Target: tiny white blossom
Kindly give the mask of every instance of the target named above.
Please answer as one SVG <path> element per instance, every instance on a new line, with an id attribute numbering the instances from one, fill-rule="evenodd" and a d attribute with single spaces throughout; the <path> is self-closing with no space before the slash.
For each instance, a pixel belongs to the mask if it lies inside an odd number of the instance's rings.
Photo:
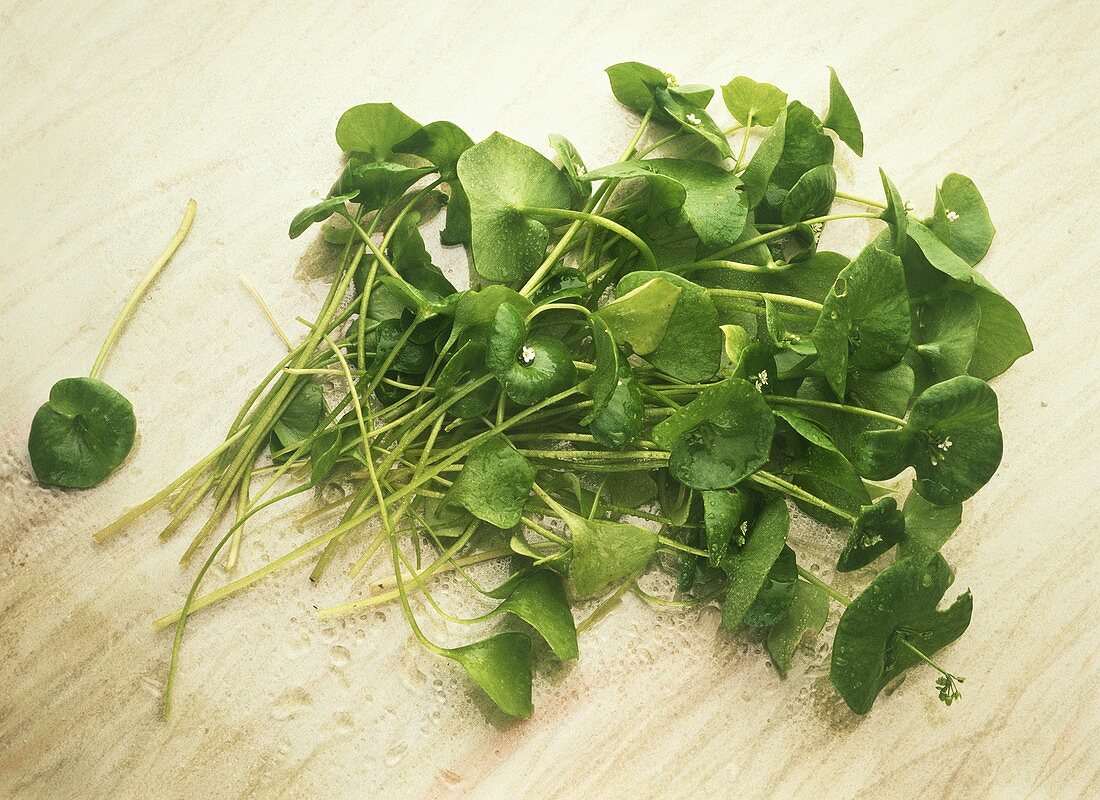
<path id="1" fill-rule="evenodd" d="M 536 354 L 534 350 L 529 346 L 525 345 L 522 349 L 520 355 L 521 362 L 525 365 L 530 365 L 535 360 Z"/>
<path id="2" fill-rule="evenodd" d="M 946 438 L 936 446 L 941 451 L 945 453 L 952 447 L 953 443 L 950 437 L 946 437 Z"/>
<path id="3" fill-rule="evenodd" d="M 762 390 L 762 388 L 768 384 L 769 380 L 767 370 L 761 370 L 759 373 L 751 377 L 752 382 L 758 390 Z"/>
<path id="4" fill-rule="evenodd" d="M 701 124 L 701 120 L 698 116 L 693 113 L 689 113 L 686 117 L 687 121 L 693 125 L 697 125 Z"/>
<path id="5" fill-rule="evenodd" d="M 959 214 L 953 210 L 948 210 L 946 213 L 946 218 L 950 221 L 955 221 L 959 218 Z"/>

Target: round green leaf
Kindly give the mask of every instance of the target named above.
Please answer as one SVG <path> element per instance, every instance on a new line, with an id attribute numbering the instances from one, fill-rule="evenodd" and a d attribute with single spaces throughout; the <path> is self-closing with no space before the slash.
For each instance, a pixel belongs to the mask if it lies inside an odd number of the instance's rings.
<path id="1" fill-rule="evenodd" d="M 662 447 L 670 451 L 669 470 L 680 483 L 696 489 L 719 489 L 733 486 L 764 464 L 769 457 L 774 429 L 774 416 L 759 392 L 750 382 L 737 378 L 730 378 L 704 389 L 695 400 L 677 411 L 653 429 L 654 440 Z"/>
<path id="2" fill-rule="evenodd" d="M 396 145 L 404 141 L 417 131 L 421 126 L 390 103 L 369 103 L 355 106 L 344 112 L 337 124 L 336 131 L 336 141 L 344 152 L 366 154 L 371 160 L 380 161 L 386 158 Z"/>
<path id="3" fill-rule="evenodd" d="M 270 440 L 270 447 L 273 452 L 295 448 L 314 433 L 322 423 L 327 413 L 327 409 L 321 387 L 313 380 L 307 380 L 291 395 L 288 403 L 273 425 Z"/>
<path id="4" fill-rule="evenodd" d="M 984 257 L 995 235 L 995 229 L 992 223 L 985 203 L 975 184 L 967 177 L 953 172 L 947 176 L 937 190 L 933 218 L 927 221 L 927 225 L 936 236 L 964 261 L 972 267 Z"/>
<path id="5" fill-rule="evenodd" d="M 668 86 L 668 77 L 659 69 L 637 62 L 623 62 L 606 68 L 612 91 L 617 100 L 625 106 L 639 113 L 643 113 L 655 106 L 654 91 Z"/>
<path id="6" fill-rule="evenodd" d="M 512 304 L 501 304 L 497 310 L 486 353 L 486 363 L 510 399 L 521 405 L 531 405 L 563 391 L 576 383 L 576 371 L 569 348 L 559 339 L 539 334 L 528 335 L 523 316 Z"/>
<path id="7" fill-rule="evenodd" d="M 998 407 L 996 395 L 984 381 L 970 376 L 959 376 L 927 388 L 916 400 L 905 426 L 896 430 L 870 431 L 862 434 L 859 465 L 862 474 L 872 480 L 892 478 L 908 466 L 913 466 L 917 474 L 916 489 L 926 499 L 937 505 L 950 505 L 964 501 L 978 491 L 995 473 L 1002 455 L 1002 437 L 998 422 Z"/>
<path id="8" fill-rule="evenodd" d="M 925 554 L 939 551 L 962 522 L 962 504 L 938 506 L 930 502 L 914 491 L 910 493 L 906 499 L 903 512 L 905 527 L 905 534 L 898 548 L 900 557 Z"/>
<path id="9" fill-rule="evenodd" d="M 750 125 L 750 116 L 752 125 L 769 126 L 774 125 L 786 106 L 787 94 L 773 84 L 757 82 L 747 77 L 736 77 L 721 87 L 723 101 L 733 118 L 742 125 Z"/>
<path id="10" fill-rule="evenodd" d="M 59 380 L 51 389 L 49 401 L 40 407 L 32 422 L 28 443 L 32 468 L 40 483 L 68 488 L 89 488 L 102 482 L 124 461 L 133 446 L 136 430 L 136 422 L 131 403 L 107 384 L 95 379 L 80 377 Z"/>
<path id="11" fill-rule="evenodd" d="M 585 596 L 595 594 L 613 583 L 630 577 L 645 567 L 656 552 L 658 541 L 656 533 L 640 526 L 606 520 L 589 520 L 560 507 L 559 513 L 569 529 L 572 537 L 572 559 L 570 563 L 570 573 L 578 595 Z"/>
<path id="12" fill-rule="evenodd" d="M 442 507 L 460 506 L 478 518 L 498 528 L 508 529 L 519 523 L 536 474 L 535 468 L 502 437 L 493 437 L 475 446 L 471 451 L 441 504 Z"/>

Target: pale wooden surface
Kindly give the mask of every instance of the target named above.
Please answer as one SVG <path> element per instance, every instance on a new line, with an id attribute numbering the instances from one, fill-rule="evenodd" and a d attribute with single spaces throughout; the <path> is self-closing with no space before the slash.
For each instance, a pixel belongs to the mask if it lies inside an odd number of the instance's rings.
<path id="1" fill-rule="evenodd" d="M 267 797 L 591 797 L 1070 798 L 1100 794 L 1097 602 L 1097 301 L 1098 5 L 1053 1 L 1026 3 L 805 4 L 684 2 L 367 4 L 337 3 L 5 3 L 0 15 L 0 365 L 0 793 L 0 798 Z M 630 132 L 628 116 L 611 100 L 601 68 L 629 57 L 657 64 L 691 80 L 719 84 L 739 73 L 774 82 L 820 110 L 830 63 L 838 69 L 864 123 L 867 159 L 840 156 L 843 186 L 876 194 L 878 163 L 925 210 L 936 181 L 953 169 L 971 175 L 985 193 L 1000 234 L 983 268 L 1029 320 L 1038 351 L 997 382 L 1007 447 L 1001 473 L 973 502 L 947 554 L 978 601 L 973 626 L 944 657 L 967 677 L 962 704 L 947 710 L 934 699 L 933 674 L 918 670 L 863 721 L 848 715 L 826 683 L 823 651 L 804 646 L 792 678 L 780 682 L 749 639 L 716 636 L 714 611 L 668 618 L 630 601 L 583 640 L 580 664 L 539 678 L 534 719 L 514 725 L 488 715 L 453 669 L 414 647 L 395 610 L 334 623 L 318 623 L 311 610 L 364 592 L 337 576 L 315 589 L 296 568 L 194 621 L 186 645 L 175 716 L 165 724 L 158 715 L 169 637 L 151 632 L 149 619 L 177 606 L 191 576 L 174 565 L 184 543 L 157 544 L 155 519 L 103 547 L 92 546 L 88 533 L 177 474 L 216 442 L 244 393 L 278 354 L 278 345 L 236 280 L 243 274 L 267 296 L 284 322 L 314 310 L 323 285 L 293 277 L 314 236 L 287 241 L 286 221 L 337 174 L 334 122 L 345 106 L 390 99 L 419 120 L 452 119 L 480 138 L 497 128 L 541 148 L 549 131 L 567 133 L 593 165 L 614 157 Z M 32 415 L 57 377 L 85 373 L 122 298 L 170 233 L 188 195 L 199 199 L 199 220 L 190 239 L 134 320 L 104 375 L 134 401 L 141 443 L 124 469 L 95 492 L 65 494 L 42 490 L 30 481 L 24 439 Z M 303 536 L 281 518 L 253 533 L 243 557 L 258 565 Z M 855 221 L 842 228 L 852 246 L 875 226 Z"/>

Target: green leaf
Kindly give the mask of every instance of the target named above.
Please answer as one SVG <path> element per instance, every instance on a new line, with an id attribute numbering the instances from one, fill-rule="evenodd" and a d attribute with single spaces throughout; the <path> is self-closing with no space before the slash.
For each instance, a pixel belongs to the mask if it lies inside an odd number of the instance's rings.
<path id="1" fill-rule="evenodd" d="M 389 370 L 412 375 L 423 375 L 428 372 L 435 360 L 435 353 L 432 344 L 419 344 L 407 339 L 391 361 Z M 404 336 L 407 327 L 401 319 L 392 318 L 381 321 L 374 332 L 376 336 L 374 344 L 375 355 L 372 369 L 377 371 L 398 345 Z M 392 291 L 393 285 L 387 284 Z"/>
<path id="2" fill-rule="evenodd" d="M 577 269 L 568 268 L 557 271 L 542 283 L 532 299 L 537 305 L 542 305 L 579 298 L 587 298 L 589 291 L 588 285 L 583 272 Z"/>
<path id="3" fill-rule="evenodd" d="M 771 129 L 764 137 L 742 175 L 745 199 L 750 210 L 756 208 L 763 199 L 772 176 L 783 154 L 786 136 L 787 111 L 785 107 L 779 113 Z"/>
<path id="4" fill-rule="evenodd" d="M 838 625 L 834 641 L 830 677 L 851 710 L 857 714 L 866 714 L 871 708 L 878 694 L 887 683 L 921 659 L 898 640 L 902 635 L 928 657 L 959 637 L 968 627 L 972 611 L 972 599 L 969 592 L 963 594 L 944 612 L 935 608 L 954 578 L 945 561 L 938 555 L 929 562 L 910 558 L 902 559 L 884 570 L 846 609 Z"/>
<path id="5" fill-rule="evenodd" d="M 796 408 L 785 406 L 773 407 L 773 413 L 788 423 L 795 432 L 812 444 L 820 448 L 838 453 L 840 452 L 830 436 L 829 432 L 811 416 L 802 413 Z"/>
<path id="6" fill-rule="evenodd" d="M 299 236 L 315 223 L 328 219 L 336 211 L 345 207 L 345 203 L 353 199 L 356 193 L 351 193 L 334 197 L 330 197 L 315 205 L 303 210 L 296 215 L 290 224 L 289 233 L 289 238 L 294 239 Z"/>
<path id="7" fill-rule="evenodd" d="M 595 370 L 582 385 L 582 390 L 593 399 L 593 410 L 581 420 L 581 424 L 589 427 L 598 442 L 609 447 L 620 447 L 632 440 L 640 433 L 644 422 L 644 402 L 636 379 L 625 357 L 620 351 L 606 323 L 596 315 L 589 317 L 595 348 Z"/>
<path id="8" fill-rule="evenodd" d="M 752 604 L 742 619 L 742 624 L 754 627 L 768 627 L 777 623 L 785 617 L 789 611 L 793 600 L 798 577 L 796 558 L 794 551 L 788 546 L 784 546 L 768 573 L 765 580 Z"/>
<path id="9" fill-rule="evenodd" d="M 620 283 L 618 298 L 599 309 L 596 315 L 605 322 L 616 340 L 628 344 L 637 355 L 645 356 L 657 349 L 664 337 L 672 314 L 677 307 L 682 291 L 679 285 L 662 278 L 655 278 L 626 290 Z"/>
<path id="10" fill-rule="evenodd" d="M 372 161 L 383 161 L 397 145 L 407 139 L 418 130 L 421 126 L 390 103 L 369 103 L 355 106 L 344 112 L 336 126 L 336 141 L 344 152 L 366 154 Z"/>
<path id="11" fill-rule="evenodd" d="M 880 216 L 887 224 L 892 234 L 893 245 L 892 250 L 896 255 L 901 256 L 905 254 L 905 247 L 908 240 L 908 226 L 909 216 L 904 201 L 896 187 L 880 167 L 879 171 L 887 204 Z"/>
<path id="12" fill-rule="evenodd" d="M 756 222 L 780 222 L 780 211 L 787 193 L 806 172 L 820 165 L 832 163 L 834 152 L 833 140 L 823 131 L 822 124 L 814 112 L 797 101 L 793 101 L 787 107 L 782 151 L 771 173 L 764 195 L 764 199 L 756 216 Z M 748 188 L 749 180 L 746 175 L 745 182 Z"/>
<path id="13" fill-rule="evenodd" d="M 677 379 L 687 382 L 705 381 L 715 375 L 721 362 L 723 339 L 714 305 L 705 289 L 681 276 L 666 272 L 637 271 L 629 273 L 620 280 L 617 291 L 627 293 L 658 277 L 678 287 L 682 291 L 670 316 L 664 334 L 656 348 L 645 354 L 635 351 L 655 367 Z"/>
<path id="14" fill-rule="evenodd" d="M 663 72 L 653 67 L 637 62 L 623 62 L 606 68 L 612 91 L 617 100 L 626 107 L 643 114 L 656 105 L 654 94 L 657 89 L 668 88 L 668 78 Z"/>
<path id="15" fill-rule="evenodd" d="M 962 522 L 962 504 L 938 506 L 923 498 L 918 492 L 911 492 L 905 502 L 904 508 L 905 534 L 899 545 L 899 557 L 917 556 L 931 552 L 938 552 Z"/>
<path id="16" fill-rule="evenodd" d="M 594 370 L 583 383 L 582 390 L 593 399 L 593 411 L 581 423 L 585 424 L 605 408 L 610 401 L 618 382 L 620 364 L 626 360 L 620 352 L 613 336 L 605 321 L 596 314 L 588 318 L 595 352 Z"/>
<path id="17" fill-rule="evenodd" d="M 509 595 L 491 614 L 510 613 L 532 626 L 545 640 L 557 657 L 562 660 L 578 658 L 577 635 L 575 625 L 561 579 L 556 573 L 548 569 L 537 569 L 517 583 Z"/>
<path id="18" fill-rule="evenodd" d="M 847 542 L 838 560 L 837 569 L 841 572 L 853 571 L 868 565 L 899 542 L 905 534 L 905 524 L 902 514 L 898 509 L 896 501 L 890 496 L 881 498 L 871 505 L 864 505 L 853 525 Z"/>
<path id="19" fill-rule="evenodd" d="M 793 483 L 832 505 L 854 514 L 858 514 L 862 506 L 870 504 L 871 500 L 859 474 L 844 456 L 834 451 L 812 447 L 804 455 L 790 463 L 787 468 Z M 796 504 L 805 513 L 817 520 L 832 526 L 847 526 L 847 520 L 814 505 L 795 499 Z"/>
<path id="20" fill-rule="evenodd" d="M 459 341 L 465 338 L 487 338 L 492 328 L 499 306 L 506 304 L 515 308 L 524 318 L 534 310 L 534 304 L 527 298 L 510 288 L 502 286 L 488 286 L 476 291 L 464 292 L 456 304 L 453 334 Z"/>
<path id="21" fill-rule="evenodd" d="M 917 310 L 913 331 L 917 351 L 922 357 L 936 380 L 940 381 L 966 373 L 976 348 L 981 319 L 981 308 L 972 295 L 959 292 L 949 292 L 942 300 L 926 303 Z"/>
<path id="22" fill-rule="evenodd" d="M 795 583 L 794 592 L 790 607 L 785 617 L 769 629 L 766 641 L 766 647 L 778 672 L 785 678 L 790 670 L 794 651 L 806 633 L 817 634 L 822 630 L 828 617 L 829 597 L 823 589 L 803 581 Z"/>
<path id="23" fill-rule="evenodd" d="M 745 532 L 741 528 L 751 505 L 747 495 L 736 490 L 701 491 L 703 506 L 703 523 L 707 543 L 708 559 L 712 567 L 720 567 L 734 542 L 738 546 L 745 544 Z"/>
<path id="24" fill-rule="evenodd" d="M 421 127 L 393 148 L 395 152 L 415 155 L 427 161 L 436 167 L 441 177 L 449 183 L 457 179 L 457 163 L 461 155 L 474 144 L 472 140 L 459 126 L 447 121 L 436 121 Z"/>
<path id="25" fill-rule="evenodd" d="M 809 170 L 798 179 L 784 198 L 781 209 L 781 220 L 786 225 L 824 215 L 832 204 L 836 191 L 836 174 L 832 164 L 822 164 Z"/>
<path id="26" fill-rule="evenodd" d="M 1016 307 L 1005 298 L 986 280 L 982 279 L 981 283 L 955 287 L 972 295 L 980 307 L 980 322 L 974 351 L 968 369 L 971 375 L 986 380 L 990 380 L 1006 371 L 1017 359 L 1033 351 L 1033 345 L 1025 323 Z"/>
<path id="27" fill-rule="evenodd" d="M 532 674 L 530 639 L 522 633 L 507 632 L 497 634 L 479 642 L 444 651 L 443 655 L 459 663 L 502 711 L 512 716 L 523 718 L 529 717 L 533 710 L 531 700 Z"/>
<path id="28" fill-rule="evenodd" d="M 644 472 L 632 471 L 607 474 L 605 488 L 614 504 L 629 508 L 640 508 L 657 498 L 657 487 L 652 478 Z"/>
<path id="29" fill-rule="evenodd" d="M 737 242 L 744 227 L 748 209 L 740 192 L 741 180 L 733 173 L 706 162 L 684 159 L 655 158 L 633 161 L 619 162 L 588 173 L 584 180 L 630 179 L 641 178 L 648 182 L 650 208 L 652 216 L 666 216 L 671 225 L 689 225 L 706 249 L 718 249 Z"/>
<path id="30" fill-rule="evenodd" d="M 864 146 L 863 134 L 860 123 L 849 97 L 840 82 L 835 70 L 829 66 L 830 75 L 829 106 L 824 121 L 824 126 L 836 132 L 839 138 L 855 152 L 857 156 L 862 157 Z"/>
<path id="31" fill-rule="evenodd" d="M 486 352 L 486 364 L 500 383 L 507 396 L 519 405 L 532 405 L 575 385 L 576 371 L 568 346 L 558 338 L 540 334 L 528 334 L 523 315 L 511 304 L 505 303 L 498 306 Z"/>
<path id="32" fill-rule="evenodd" d="M 653 439 L 663 448 L 671 452 L 669 471 L 685 486 L 701 489 L 719 489 L 733 486 L 764 464 L 769 457 L 774 429 L 774 415 L 752 384 L 739 378 L 730 378 L 703 389 L 696 399 L 653 428 Z"/>
<path id="33" fill-rule="evenodd" d="M 368 210 L 380 208 L 399 199 L 410 186 L 433 171 L 431 168 L 414 168 L 388 162 L 371 162 L 352 156 L 348 161 L 340 176 L 329 191 L 331 196 L 350 196 L 351 200 Z"/>
<path id="34" fill-rule="evenodd" d="M 341 428 L 335 427 L 326 431 L 316 438 L 310 448 L 311 475 L 310 480 L 315 485 L 321 484 L 333 470 L 341 454 Z"/>
<path id="35" fill-rule="evenodd" d="M 28 442 L 31 464 L 39 483 L 67 488 L 89 488 L 102 482 L 124 461 L 133 446 L 136 430 L 136 421 L 131 403 L 123 396 L 104 382 L 90 378 L 79 377 L 59 380 L 51 389 L 49 401 L 40 407 L 32 422 Z"/>
<path id="36" fill-rule="evenodd" d="M 969 376 L 959 376 L 929 387 L 919 395 L 904 427 L 896 430 L 870 431 L 862 435 L 859 468 L 863 475 L 872 480 L 882 480 L 894 477 L 908 466 L 913 466 L 917 474 L 916 489 L 925 498 L 937 505 L 952 505 L 966 500 L 980 489 L 995 473 L 1002 455 L 1002 437 L 998 422 L 997 396 L 983 380 Z"/>
<path id="37" fill-rule="evenodd" d="M 306 380 L 291 396 L 289 402 L 272 427 L 270 443 L 271 450 L 275 452 L 296 447 L 315 432 L 323 422 L 327 412 L 322 390 L 318 384 L 311 380 Z"/>
<path id="38" fill-rule="evenodd" d="M 462 507 L 478 518 L 498 528 L 507 529 L 519 524 L 536 474 L 535 468 L 502 437 L 492 437 L 472 449 L 441 505 Z"/>
<path id="39" fill-rule="evenodd" d="M 676 87 L 655 89 L 654 97 L 659 109 L 672 119 L 681 125 L 682 130 L 702 137 L 716 148 L 723 158 L 733 158 L 728 142 L 722 130 L 698 102 L 700 96 L 678 91 Z"/>
<path id="40" fill-rule="evenodd" d="M 629 578 L 644 568 L 656 552 L 658 541 L 656 533 L 640 526 L 604 520 L 590 520 L 561 508 L 559 513 L 571 532 L 573 553 L 570 565 L 570 572 L 577 594 L 583 597 L 597 593 L 612 584 Z"/>
<path id="41" fill-rule="evenodd" d="M 458 174 L 471 204 L 472 246 L 475 267 L 479 275 L 487 280 L 505 283 L 522 281 L 532 274 L 544 257 L 549 238 L 549 231 L 543 221 L 524 211 L 525 207 L 568 209 L 571 205 L 572 195 L 568 180 L 550 161 L 533 149 L 499 133 L 494 133 L 462 154 L 458 164 Z"/>
<path id="42" fill-rule="evenodd" d="M 741 623 L 768 577 L 770 570 L 784 548 L 789 530 L 789 513 L 786 505 L 780 497 L 773 497 L 766 501 L 751 527 L 745 545 L 737 551 L 728 555 L 722 568 L 729 576 L 728 589 L 722 611 L 722 629 L 731 630 Z"/>
<path id="43" fill-rule="evenodd" d="M 435 395 L 442 404 L 478 380 L 489 374 L 485 361 L 485 345 L 478 341 L 471 340 L 462 345 L 439 372 L 435 384 Z M 495 383 L 490 381 L 475 389 L 448 406 L 447 411 L 456 417 L 466 419 L 475 418 L 487 412 L 493 404 L 497 388 Z"/>
<path id="44" fill-rule="evenodd" d="M 911 321 L 903 268 L 899 258 L 869 245 L 840 273 L 825 300 L 819 320 L 811 335 L 820 357 L 820 362 L 830 385 L 839 397 L 844 398 L 849 366 L 870 369 L 884 369 L 898 363 L 908 348 Z"/>
<path id="45" fill-rule="evenodd" d="M 926 223 L 934 235 L 970 266 L 977 264 L 986 254 L 996 232 L 983 199 L 974 183 L 967 177 L 953 172 L 947 176 L 937 190 L 933 218 Z"/>
<path id="46" fill-rule="evenodd" d="M 787 94 L 772 84 L 758 82 L 746 77 L 736 77 L 721 87 L 723 101 L 733 118 L 742 125 L 752 125 L 769 126 L 774 125 L 784 110 L 787 102 Z"/>
<path id="47" fill-rule="evenodd" d="M 908 235 L 917 245 L 932 267 L 949 276 L 962 282 L 968 283 L 973 280 L 975 274 L 971 266 L 942 241 L 926 225 L 915 219 L 910 218 L 908 224 Z"/>
<path id="48" fill-rule="evenodd" d="M 579 153 L 571 142 L 564 137 L 557 134 L 550 134 L 549 139 L 550 145 L 558 154 L 562 162 L 561 170 L 568 179 L 573 195 L 574 205 L 580 205 L 589 198 L 591 191 L 590 187 L 583 183 L 587 170 Z"/>

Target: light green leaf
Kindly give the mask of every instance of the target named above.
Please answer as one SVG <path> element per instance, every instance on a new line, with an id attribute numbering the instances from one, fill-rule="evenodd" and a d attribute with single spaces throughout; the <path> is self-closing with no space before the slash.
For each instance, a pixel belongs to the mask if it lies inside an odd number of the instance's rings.
<path id="1" fill-rule="evenodd" d="M 654 278 L 628 290 L 621 288 L 617 298 L 598 310 L 597 314 L 608 326 L 616 340 L 628 344 L 636 354 L 643 356 L 650 354 L 659 346 L 666 333 L 670 318 L 679 301 L 682 291 L 677 284 L 661 278 Z"/>
<path id="2" fill-rule="evenodd" d="M 769 629 L 766 641 L 766 646 L 776 668 L 782 677 L 786 677 L 790 670 L 794 651 L 806 633 L 817 634 L 822 630 L 827 619 L 829 603 L 828 597 L 823 589 L 800 580 L 795 586 L 794 595 L 787 615 Z"/>
<path id="3" fill-rule="evenodd" d="M 953 172 L 947 176 L 937 190 L 933 218 L 926 222 L 931 231 L 966 263 L 971 266 L 977 264 L 986 254 L 996 232 L 984 201 L 975 184 L 967 177 Z"/>
<path id="4" fill-rule="evenodd" d="M 892 234 L 893 245 L 891 250 L 897 255 L 902 257 L 905 253 L 905 247 L 908 240 L 908 226 L 909 216 L 904 201 L 896 187 L 880 167 L 879 171 L 887 206 L 880 215 L 881 219 L 887 223 Z"/>
<path id="5" fill-rule="evenodd" d="M 851 148 L 856 155 L 862 157 L 864 146 L 863 134 L 860 123 L 849 97 L 840 82 L 835 70 L 829 66 L 830 76 L 829 106 L 824 121 L 824 126 L 836 132 L 840 139 Z"/>
<path id="6" fill-rule="evenodd" d="M 668 78 L 663 72 L 653 67 L 637 62 L 623 62 L 606 68 L 612 91 L 617 100 L 625 106 L 639 113 L 644 113 L 655 106 L 654 91 L 668 87 Z"/>
<path id="7" fill-rule="evenodd" d="M 806 172 L 819 165 L 832 163 L 834 152 L 833 140 L 823 131 L 822 124 L 814 112 L 797 101 L 793 101 L 787 107 L 784 128 L 784 141 L 782 151 L 770 175 L 763 201 L 756 215 L 756 222 L 777 222 L 781 220 L 780 212 L 787 193 Z M 747 175 L 745 181 L 747 187 L 750 181 Z"/>
<path id="8" fill-rule="evenodd" d="M 315 205 L 300 211 L 290 223 L 289 238 L 294 239 L 299 236 L 315 223 L 328 219 L 336 211 L 345 207 L 345 203 L 353 199 L 356 193 L 352 193 L 334 197 L 330 197 Z"/>
<path id="9" fill-rule="evenodd" d="M 785 107 L 779 113 L 769 132 L 764 137 L 742 175 L 745 196 L 749 210 L 756 208 L 764 198 L 773 174 L 783 154 L 786 136 L 787 111 Z"/>
<path id="10" fill-rule="evenodd" d="M 658 541 L 656 533 L 640 526 L 604 520 L 590 520 L 563 509 L 557 509 L 571 533 L 573 545 L 570 571 L 578 596 L 587 596 L 597 593 L 612 584 L 630 577 L 644 568 L 656 552 Z"/>
<path id="11" fill-rule="evenodd" d="M 530 639 L 524 634 L 508 632 L 497 634 L 479 642 L 445 651 L 441 654 L 459 663 L 502 711 L 512 716 L 523 718 L 529 717 L 533 710 L 531 700 L 532 672 Z"/>
<path id="12" fill-rule="evenodd" d="M 769 126 L 774 125 L 784 110 L 787 102 L 787 94 L 773 84 L 757 82 L 747 77 L 736 77 L 721 87 L 723 101 L 733 118 L 742 125 L 752 125 Z"/>
<path id="13" fill-rule="evenodd" d="M 395 147 L 416 132 L 421 126 L 390 103 L 370 103 L 354 106 L 343 113 L 336 127 L 336 141 L 344 152 L 365 154 L 372 161 L 383 161 Z"/>
<path id="14" fill-rule="evenodd" d="M 492 613 L 510 613 L 532 626 L 545 640 L 557 657 L 562 660 L 578 658 L 577 635 L 575 625 L 561 579 L 556 573 L 548 569 L 537 569 L 519 581 L 509 595 Z"/>
<path id="15" fill-rule="evenodd" d="M 479 444 L 472 449 L 454 482 L 448 491 L 441 505 L 462 507 L 478 518 L 502 529 L 508 529 L 519 523 L 536 474 L 535 468 L 502 437 L 493 437 Z"/>
<path id="16" fill-rule="evenodd" d="M 704 105 L 698 105 L 699 95 L 693 92 L 684 93 L 673 87 L 668 88 L 657 88 L 654 92 L 654 97 L 658 107 L 669 117 L 679 123 L 684 131 L 702 137 L 716 148 L 723 158 L 732 158 L 730 147 L 724 133 L 704 109 Z"/>

